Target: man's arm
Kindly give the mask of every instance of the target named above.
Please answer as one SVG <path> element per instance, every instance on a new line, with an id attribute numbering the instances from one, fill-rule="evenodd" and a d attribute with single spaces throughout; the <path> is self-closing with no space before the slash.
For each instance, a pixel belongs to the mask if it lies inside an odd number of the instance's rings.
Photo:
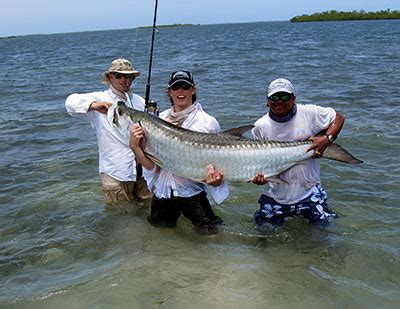
<path id="1" fill-rule="evenodd" d="M 109 107 L 113 104 L 110 102 L 105 102 L 107 99 L 102 92 L 95 92 L 91 93 L 86 93 L 82 94 L 74 93 L 67 97 L 65 104 L 68 113 L 73 116 L 76 115 L 82 115 L 86 114 L 90 111 L 97 111 L 106 114 Z"/>
<path id="2" fill-rule="evenodd" d="M 141 147 L 141 143 L 143 143 L 144 137 L 145 139 L 143 128 L 138 124 L 134 124 L 132 127 L 131 131 L 130 142 L 130 146 L 135 155 L 136 160 L 145 168 L 148 170 L 152 170 L 154 167 L 154 162 L 149 159 L 144 153 Z"/>
<path id="3" fill-rule="evenodd" d="M 313 150 L 315 151 L 313 158 L 321 158 L 325 150 L 337 137 L 341 131 L 344 124 L 345 119 L 343 115 L 336 111 L 336 116 L 330 124 L 327 129 L 325 135 L 321 136 L 315 136 L 310 138 L 313 142 L 313 143 L 306 152 Z"/>

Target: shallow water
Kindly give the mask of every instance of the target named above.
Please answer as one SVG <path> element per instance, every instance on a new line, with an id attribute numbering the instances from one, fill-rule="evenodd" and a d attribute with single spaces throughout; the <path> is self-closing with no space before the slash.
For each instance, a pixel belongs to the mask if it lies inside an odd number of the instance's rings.
<path id="1" fill-rule="evenodd" d="M 289 222 L 277 233 L 259 234 L 254 228 L 252 220 L 261 186 L 232 184 L 230 199 L 214 209 L 226 221 L 220 234 L 213 237 L 197 236 L 187 220 L 180 218 L 177 230 L 152 228 L 145 219 L 147 210 L 143 205 L 131 213 L 115 213 L 105 210 L 97 170 L 97 144 L 94 132 L 87 122 L 69 117 L 65 111 L 64 102 L 68 93 L 101 90 L 100 76 L 112 59 L 119 57 L 134 59 L 134 66 L 143 73 L 134 85 L 137 93 L 144 95 L 150 44 L 151 29 L 110 31 L 28 36 L 0 40 L 1 55 L 0 64 L 0 210 L 0 306 L 7 308 L 104 308 L 112 307 L 215 308 L 322 308 L 397 308 L 400 298 L 400 214 L 399 115 L 400 20 L 295 24 L 286 22 L 214 25 L 159 29 L 156 40 L 152 82 L 152 96 L 164 110 L 169 104 L 164 91 L 170 72 L 177 69 L 193 70 L 198 87 L 199 101 L 208 112 L 217 117 L 223 129 L 252 123 L 265 112 L 264 94 L 267 82 L 282 75 L 292 80 L 297 90 L 297 101 L 333 107 L 346 116 L 346 122 L 338 142 L 366 163 L 356 166 L 324 161 L 321 165 L 323 184 L 329 195 L 329 204 L 341 217 L 327 228 L 312 226 L 297 218 Z"/>

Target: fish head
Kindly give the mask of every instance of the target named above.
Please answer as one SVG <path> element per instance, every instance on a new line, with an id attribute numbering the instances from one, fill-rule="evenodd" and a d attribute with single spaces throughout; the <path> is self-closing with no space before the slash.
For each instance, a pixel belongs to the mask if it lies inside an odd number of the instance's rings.
<path id="1" fill-rule="evenodd" d="M 125 141 L 129 141 L 131 128 L 132 128 L 133 124 L 139 122 L 140 118 L 135 111 L 135 110 L 128 108 L 124 105 L 118 104 L 118 106 L 114 106 L 108 110 L 108 120 L 112 127 L 117 130 L 119 134 Z"/>
<path id="2" fill-rule="evenodd" d="M 143 114 L 143 112 L 138 111 L 134 109 L 126 107 L 127 106 L 123 103 L 118 102 L 118 106 L 114 107 L 111 111 L 109 110 L 109 114 L 110 121 L 114 126 L 119 127 L 123 125 L 123 124 L 127 122 L 132 123 L 137 123 L 143 118 L 141 114 Z M 113 114 L 111 115 L 110 116 L 110 111 Z"/>

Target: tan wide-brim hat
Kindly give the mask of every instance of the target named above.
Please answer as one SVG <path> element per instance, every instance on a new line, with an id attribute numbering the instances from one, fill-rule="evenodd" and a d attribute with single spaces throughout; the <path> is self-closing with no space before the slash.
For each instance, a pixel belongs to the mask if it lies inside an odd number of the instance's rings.
<path id="1" fill-rule="evenodd" d="M 128 60 L 121 58 L 112 61 L 111 65 L 109 69 L 103 73 L 103 77 L 102 82 L 107 85 L 111 84 L 111 82 L 109 78 L 109 73 L 113 72 L 117 72 L 123 74 L 134 74 L 136 77 L 140 75 L 140 72 L 134 69 L 130 62 Z"/>

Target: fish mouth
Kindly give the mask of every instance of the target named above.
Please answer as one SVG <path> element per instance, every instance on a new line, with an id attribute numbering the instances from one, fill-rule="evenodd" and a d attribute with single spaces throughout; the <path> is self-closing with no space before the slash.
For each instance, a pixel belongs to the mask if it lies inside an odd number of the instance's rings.
<path id="1" fill-rule="evenodd" d="M 112 122 L 113 122 L 114 125 L 118 127 L 120 126 L 119 122 L 118 118 L 119 120 L 119 114 L 120 116 L 119 111 L 120 110 L 118 107 L 114 109 L 114 113 Z"/>
<path id="2" fill-rule="evenodd" d="M 115 126 L 120 127 L 119 118 L 123 116 L 125 113 L 123 107 L 126 107 L 126 104 L 122 101 L 118 101 L 117 103 L 117 107 L 115 108 L 113 113 L 113 117 L 112 121 Z"/>
<path id="3" fill-rule="evenodd" d="M 123 107 L 126 107 L 126 104 L 122 101 L 118 101 L 116 110 L 115 110 L 118 114 L 119 116 L 123 116 L 125 113 Z"/>

